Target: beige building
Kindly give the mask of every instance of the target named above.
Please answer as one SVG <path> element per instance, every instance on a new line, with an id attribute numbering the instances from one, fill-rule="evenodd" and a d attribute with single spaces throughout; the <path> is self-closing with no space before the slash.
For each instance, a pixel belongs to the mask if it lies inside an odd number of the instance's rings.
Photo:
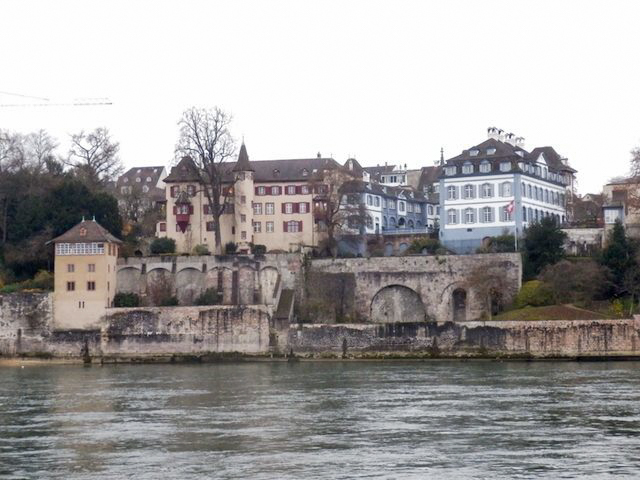
<path id="1" fill-rule="evenodd" d="M 107 308 L 111 306 L 116 289 L 116 265 L 120 241 L 94 220 L 82 221 L 65 233 L 49 242 L 55 244 L 54 319 L 56 328 L 72 329 L 77 328 L 90 328 L 96 326 Z"/>
<path id="2" fill-rule="evenodd" d="M 221 217 L 221 242 L 223 247 L 228 242 L 236 242 L 239 251 L 248 251 L 250 244 L 265 245 L 268 251 L 297 251 L 303 246 L 317 246 L 320 236 L 315 226 L 313 211 L 314 199 L 328 191 L 329 186 L 316 181 L 325 171 L 341 168 L 334 159 L 320 157 L 305 159 L 250 161 L 244 144 L 242 144 L 236 163 L 229 163 L 226 177 L 229 187 L 229 194 L 225 201 L 227 205 L 225 213 Z M 191 158 L 185 157 L 175 166 L 164 180 L 166 184 L 166 220 L 158 224 L 156 236 L 174 238 L 179 253 L 192 252 L 197 245 L 206 245 L 213 253 L 215 244 L 213 223 L 205 193 L 199 184 L 196 167 Z"/>
<path id="3" fill-rule="evenodd" d="M 634 238 L 640 238 L 640 180 L 636 178 L 627 178 L 614 181 L 608 184 L 603 187 L 603 212 L 605 231 L 605 238 L 612 229 L 616 220 L 621 221 L 628 235 Z"/>

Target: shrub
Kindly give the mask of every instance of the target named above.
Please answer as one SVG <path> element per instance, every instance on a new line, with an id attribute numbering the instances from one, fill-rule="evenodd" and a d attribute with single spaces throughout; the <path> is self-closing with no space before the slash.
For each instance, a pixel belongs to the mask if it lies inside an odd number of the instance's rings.
<path id="1" fill-rule="evenodd" d="M 572 303 L 588 305 L 594 300 L 602 298 L 609 289 L 610 282 L 608 270 L 591 259 L 586 259 L 578 262 L 563 260 L 553 265 L 545 267 L 539 278 L 551 291 L 554 303 Z"/>
<path id="2" fill-rule="evenodd" d="M 501 235 L 489 238 L 486 244 L 476 250 L 476 253 L 494 253 L 515 252 L 515 238 L 512 234 L 504 233 Z"/>
<path id="3" fill-rule="evenodd" d="M 159 306 L 178 306 L 179 304 L 178 298 L 175 296 L 171 296 L 163 299 L 159 302 Z"/>
<path id="4" fill-rule="evenodd" d="M 418 238 L 414 240 L 405 252 L 407 254 L 419 254 L 423 253 L 430 254 L 435 254 L 437 250 L 441 247 L 439 240 L 432 238 L 425 237 L 423 238 Z"/>
<path id="5" fill-rule="evenodd" d="M 567 235 L 551 217 L 544 217 L 539 222 L 535 222 L 527 228 L 523 242 L 523 278 L 528 279 L 535 278 L 544 268 L 545 266 L 554 264 L 561 260 L 564 256 L 564 250 L 563 246 Z"/>
<path id="6" fill-rule="evenodd" d="M 119 292 L 114 296 L 113 301 L 113 307 L 138 307 L 140 304 L 140 299 L 138 295 L 134 293 Z"/>
<path id="7" fill-rule="evenodd" d="M 210 252 L 208 246 L 203 244 L 199 244 L 194 247 L 193 250 L 194 255 L 197 255 L 201 256 L 206 255 L 210 255 Z"/>
<path id="8" fill-rule="evenodd" d="M 204 291 L 196 298 L 195 303 L 197 305 L 203 306 L 206 305 L 214 305 L 218 304 L 220 299 L 217 289 L 209 288 Z"/>
<path id="9" fill-rule="evenodd" d="M 225 244 L 225 253 L 228 255 L 232 255 L 236 253 L 237 249 L 237 244 L 233 242 L 229 242 Z"/>
<path id="10" fill-rule="evenodd" d="M 31 281 L 27 281 L 28 285 L 27 289 L 28 288 L 46 290 L 54 290 L 54 275 L 50 272 L 46 270 L 39 270 Z"/>
<path id="11" fill-rule="evenodd" d="M 553 304 L 553 293 L 547 284 L 539 280 L 533 280 L 524 283 L 514 302 L 514 306 L 518 308 L 522 308 L 526 306 L 543 306 Z"/>
<path id="12" fill-rule="evenodd" d="M 156 254 L 175 253 L 176 247 L 175 240 L 167 237 L 163 237 L 161 238 L 155 238 L 151 243 L 150 247 L 150 251 L 152 254 Z"/>
<path id="13" fill-rule="evenodd" d="M 267 249 L 265 245 L 259 244 L 252 244 L 251 247 L 251 253 L 255 255 L 262 255 L 266 254 Z"/>

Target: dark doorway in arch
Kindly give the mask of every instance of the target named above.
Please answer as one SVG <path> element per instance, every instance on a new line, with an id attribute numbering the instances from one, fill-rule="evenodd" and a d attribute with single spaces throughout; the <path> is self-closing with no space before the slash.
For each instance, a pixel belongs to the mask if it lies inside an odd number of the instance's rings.
<path id="1" fill-rule="evenodd" d="M 501 312 L 503 309 L 503 304 L 502 293 L 496 289 L 492 288 L 490 291 L 489 296 L 491 312 L 491 315 L 494 316 Z"/>
<path id="2" fill-rule="evenodd" d="M 453 309 L 453 318 L 454 322 L 461 322 L 466 320 L 466 314 L 467 294 L 464 289 L 455 289 L 452 295 Z"/>
<path id="3" fill-rule="evenodd" d="M 371 305 L 371 322 L 376 323 L 423 322 L 427 319 L 425 307 L 418 293 L 412 289 L 401 285 L 389 285 L 378 291 L 372 300 Z"/>
<path id="4" fill-rule="evenodd" d="M 384 255 L 387 256 L 392 256 L 393 254 L 393 244 L 391 243 L 386 243 L 384 249 Z"/>

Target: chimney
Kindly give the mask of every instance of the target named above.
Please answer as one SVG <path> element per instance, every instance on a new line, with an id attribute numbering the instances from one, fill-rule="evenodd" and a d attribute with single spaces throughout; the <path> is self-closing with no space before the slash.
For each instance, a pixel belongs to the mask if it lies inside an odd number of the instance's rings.
<path id="1" fill-rule="evenodd" d="M 499 130 L 495 127 L 489 127 L 487 130 L 489 140 L 490 139 L 500 140 L 499 139 Z"/>
<path id="2" fill-rule="evenodd" d="M 498 135 L 497 140 L 505 142 L 505 137 L 504 130 L 500 129 L 498 129 L 497 134 Z"/>
<path id="3" fill-rule="evenodd" d="M 317 154 L 317 158 L 321 158 L 321 152 L 318 152 Z"/>
<path id="4" fill-rule="evenodd" d="M 524 148 L 525 144 L 525 138 L 523 137 L 518 137 L 514 140 L 516 141 L 516 146 L 522 148 Z"/>
<path id="5" fill-rule="evenodd" d="M 504 142 L 514 146 L 516 145 L 516 138 L 515 134 L 511 133 L 505 135 L 505 139 Z"/>
<path id="6" fill-rule="evenodd" d="M 407 169 L 407 165 L 405 162 L 404 167 L 405 172 Z"/>

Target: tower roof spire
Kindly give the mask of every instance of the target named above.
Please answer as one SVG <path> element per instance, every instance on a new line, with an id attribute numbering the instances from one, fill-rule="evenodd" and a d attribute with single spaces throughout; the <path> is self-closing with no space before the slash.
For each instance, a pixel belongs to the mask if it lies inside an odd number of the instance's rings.
<path id="1" fill-rule="evenodd" d="M 234 172 L 239 171 L 254 171 L 250 164 L 248 155 L 246 147 L 243 140 L 239 153 L 237 162 L 233 169 Z"/>

